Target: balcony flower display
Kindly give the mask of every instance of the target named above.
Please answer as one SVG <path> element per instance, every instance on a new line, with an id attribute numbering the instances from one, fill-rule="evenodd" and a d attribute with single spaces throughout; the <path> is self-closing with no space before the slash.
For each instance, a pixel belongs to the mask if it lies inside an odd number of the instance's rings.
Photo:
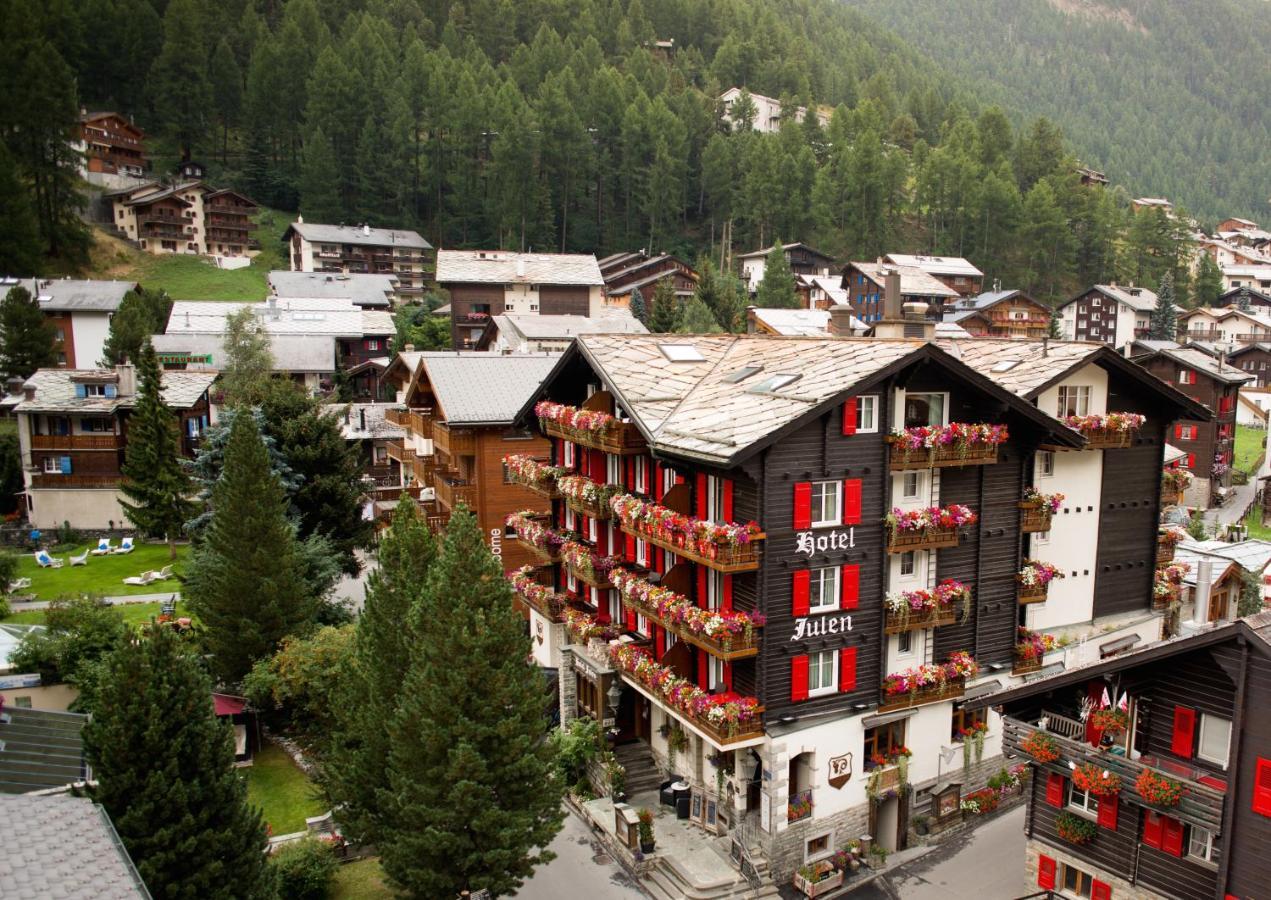
<path id="1" fill-rule="evenodd" d="M 554 616 L 560 616 L 565 608 L 565 598 L 548 587 L 536 581 L 533 576 L 534 566 L 525 566 L 510 575 L 509 579 L 517 593 L 537 608 Z"/>
<path id="2" fill-rule="evenodd" d="M 1190 565 L 1186 563 L 1174 563 L 1160 568 L 1156 570 L 1153 588 L 1153 597 L 1158 603 L 1170 601 L 1177 598 L 1185 577 L 1190 570 Z"/>
<path id="3" fill-rule="evenodd" d="M 1065 494 L 1059 493 L 1047 494 L 1038 491 L 1032 486 L 1025 488 L 1022 503 L 1038 506 L 1052 515 L 1060 509 L 1065 498 Z"/>
<path id="4" fill-rule="evenodd" d="M 764 625 L 766 620 L 762 614 L 737 611 L 710 610 L 699 608 L 682 595 L 663 587 L 655 585 L 627 570 L 619 567 L 609 573 L 610 581 L 622 596 L 636 605 L 649 610 L 658 618 L 669 625 L 681 628 L 689 633 L 716 641 L 727 649 L 734 639 L 740 638 L 746 644 L 753 643 L 755 636 L 755 629 Z"/>
<path id="5" fill-rule="evenodd" d="M 554 557 L 568 539 L 543 522 L 540 517 L 542 515 L 531 510 L 525 510 L 508 515 L 504 523 L 514 529 L 519 540 L 531 545 Z"/>
<path id="6" fill-rule="evenodd" d="M 1042 561 L 1026 559 L 1023 567 L 1018 574 L 1018 582 L 1026 588 L 1034 588 L 1047 586 L 1050 582 L 1056 579 L 1061 579 L 1065 576 L 1057 567 L 1049 563 Z"/>
<path id="7" fill-rule="evenodd" d="M 964 457 L 978 450 L 995 447 L 1005 442 L 1009 437 L 1007 426 L 999 424 L 981 423 L 955 423 L 944 425 L 909 427 L 899 432 L 893 432 L 889 437 L 889 442 L 912 455 L 925 451 L 932 456 L 941 450 L 952 451 Z"/>
<path id="8" fill-rule="evenodd" d="M 609 581 L 611 570 L 621 562 L 617 556 L 598 556 L 592 548 L 577 541 L 565 541 L 561 548 L 561 557 L 567 566 L 579 573 L 587 580 L 600 583 Z"/>
<path id="9" fill-rule="evenodd" d="M 693 718 L 706 723 L 719 732 L 731 737 L 741 733 L 744 728 L 757 724 L 760 713 L 758 701 L 751 697 L 743 697 L 730 693 L 712 695 L 700 689 L 692 682 L 675 674 L 671 669 L 656 662 L 644 648 L 631 644 L 612 644 L 609 649 L 610 662 L 616 668 L 630 675 L 658 696 L 669 706 Z"/>
<path id="10" fill-rule="evenodd" d="M 622 626 L 612 623 L 600 623 L 595 615 L 573 609 L 565 609 L 565 616 L 566 627 L 575 640 L 584 644 L 593 639 L 597 639 L 608 642 L 617 639 L 623 632 Z"/>
<path id="11" fill-rule="evenodd" d="M 598 509 L 607 508 L 611 498 L 623 491 L 621 487 L 604 484 L 599 484 L 584 476 L 570 475 L 561 477 L 557 481 L 557 487 L 564 499 Z"/>
<path id="12" fill-rule="evenodd" d="M 1056 829 L 1060 837 L 1067 842 L 1078 845 L 1086 844 L 1093 840 L 1097 833 L 1097 827 L 1094 822 L 1070 812 L 1064 811 L 1059 814 L 1056 819 Z"/>
<path id="13" fill-rule="evenodd" d="M 884 601 L 884 606 L 887 613 L 899 620 L 902 627 L 906 626 L 911 618 L 926 619 L 944 610 L 952 610 L 956 605 L 959 609 L 962 623 L 965 624 L 970 615 L 972 595 L 970 589 L 962 583 L 952 579 L 946 579 L 938 584 L 935 589 L 931 591 L 920 589 L 889 594 Z"/>
<path id="14" fill-rule="evenodd" d="M 955 651 L 944 664 L 924 664 L 896 673 L 889 674 L 883 681 L 883 689 L 886 696 L 897 697 L 907 693 L 916 694 L 922 691 L 942 688 L 950 682 L 961 681 L 976 675 L 979 670 L 978 664 L 966 651 Z"/>
<path id="15" fill-rule="evenodd" d="M 1033 631 L 1021 626 L 1017 630 L 1017 639 L 1014 650 L 1015 659 L 1024 662 L 1040 661 L 1046 652 L 1053 650 L 1057 643 L 1053 636 Z"/>
<path id="16" fill-rule="evenodd" d="M 1081 432 L 1097 431 L 1116 432 L 1128 432 L 1136 430 L 1142 427 L 1146 420 L 1145 415 L 1134 413 L 1114 412 L 1103 415 L 1094 414 L 1082 416 L 1067 416 L 1062 420 L 1068 427 Z"/>
<path id="17" fill-rule="evenodd" d="M 1172 548 L 1187 538 L 1188 534 L 1185 530 L 1179 527 L 1172 526 L 1161 529 L 1158 533 L 1158 544 L 1166 545 Z"/>
<path id="18" fill-rule="evenodd" d="M 719 548 L 735 548 L 745 546 L 763 534 L 757 523 L 717 523 L 686 516 L 655 503 L 641 499 L 629 494 L 619 494 L 610 500 L 610 506 L 620 523 L 658 539 L 684 547 L 705 556 L 714 556 Z"/>
<path id="19" fill-rule="evenodd" d="M 1182 493 L 1192 485 L 1193 475 L 1188 469 L 1172 468 L 1163 470 L 1162 479 L 1163 490 L 1173 493 Z"/>
<path id="20" fill-rule="evenodd" d="M 527 484 L 532 484 L 544 489 L 550 489 L 557 478 L 568 473 L 568 470 L 562 467 L 548 465 L 529 456 L 517 454 L 504 457 L 502 461 L 508 472 L 515 476 L 517 480 Z"/>
<path id="21" fill-rule="evenodd" d="M 1135 784 L 1135 791 L 1149 803 L 1159 807 L 1173 807 L 1178 805 L 1181 801 L 1184 791 L 1182 784 L 1151 769 L 1145 769 L 1139 775 Z"/>
<path id="22" fill-rule="evenodd" d="M 951 504 L 945 507 L 934 507 L 905 511 L 894 508 L 885 521 L 889 529 L 896 533 L 918 533 L 937 530 L 945 530 L 973 524 L 978 520 L 977 514 L 969 508 L 960 504 Z"/>
<path id="23" fill-rule="evenodd" d="M 1020 748 L 1039 763 L 1049 763 L 1058 759 L 1061 753 L 1052 736 L 1044 732 L 1036 731 L 1031 734 L 1020 744 Z"/>
<path id="24" fill-rule="evenodd" d="M 1129 727 L 1129 717 L 1126 711 L 1115 708 L 1092 710 L 1088 718 L 1088 724 L 1104 733 L 1115 736 L 1124 732 Z"/>
<path id="25" fill-rule="evenodd" d="M 535 414 L 541 421 L 553 423 L 580 431 L 595 434 L 603 433 L 620 421 L 613 416 L 603 412 L 578 408 L 547 401 L 542 401 L 535 405 Z"/>
<path id="26" fill-rule="evenodd" d="M 1102 768 L 1094 763 L 1085 763 L 1072 771 L 1072 777 L 1073 785 L 1080 790 L 1088 792 L 1097 796 L 1111 796 L 1117 794 L 1120 790 L 1122 785 L 1120 776 Z"/>

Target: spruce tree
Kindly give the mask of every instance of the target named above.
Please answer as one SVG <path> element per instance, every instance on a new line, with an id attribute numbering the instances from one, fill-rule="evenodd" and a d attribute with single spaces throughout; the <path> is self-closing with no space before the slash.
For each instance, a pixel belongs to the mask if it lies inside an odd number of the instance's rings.
<path id="1" fill-rule="evenodd" d="M 208 38 L 203 26 L 201 9 L 196 0 L 172 0 L 165 10 L 163 23 L 164 43 L 161 52 L 151 67 L 150 86 L 154 105 L 159 121 L 163 122 L 184 156 L 189 156 L 196 140 L 204 134 L 213 98 L 208 69 Z"/>
<path id="2" fill-rule="evenodd" d="M 126 459 L 121 471 L 125 478 L 119 487 L 128 500 L 120 501 L 128 518 L 143 534 L 166 538 L 172 560 L 176 558 L 175 540 L 195 507 L 190 498 L 194 487 L 180 459 L 179 436 L 175 417 L 162 398 L 162 376 L 153 346 L 147 338 L 142 347 L 137 366 L 138 384 L 137 403 L 129 421 Z"/>
<path id="3" fill-rule="evenodd" d="M 1162 275 L 1157 293 L 1158 297 L 1156 306 L 1151 313 L 1149 324 L 1150 336 L 1155 340 L 1174 340 L 1176 334 L 1178 310 L 1175 300 L 1174 283 L 1172 273 L 1167 271 Z"/>
<path id="4" fill-rule="evenodd" d="M 237 124 L 241 115 L 243 102 L 243 84 L 242 73 L 228 39 L 222 36 L 210 58 L 208 70 L 212 95 L 222 131 L 221 150 L 222 163 L 226 160 L 228 152 L 229 130 Z"/>
<path id="5" fill-rule="evenodd" d="M 1224 292 L 1224 286 L 1221 269 L 1211 255 L 1205 251 L 1201 256 L 1192 288 L 1192 308 L 1209 308 L 1215 306 L 1219 298 Z"/>
<path id="6" fill-rule="evenodd" d="M 314 610 L 314 601 L 304 580 L 305 567 L 296 541 L 294 525 L 287 519 L 288 505 L 282 484 L 271 470 L 269 454 L 251 415 L 236 415 L 224 451 L 224 468 L 212 492 L 212 518 L 192 557 L 186 581 L 191 606 L 205 627 L 204 641 L 211 654 L 212 671 L 223 684 L 235 684 L 248 672 L 255 661 L 272 653 L 284 637 L 306 626 Z"/>
<path id="7" fill-rule="evenodd" d="M 164 332 L 173 301 L 163 290 L 153 290 L 139 287 L 126 293 L 117 311 L 111 318 L 107 340 L 103 347 L 104 357 L 101 363 L 112 366 L 128 360 L 138 360 L 142 345 L 151 335 Z"/>
<path id="8" fill-rule="evenodd" d="M 335 152 L 331 141 L 319 126 L 306 140 L 303 153 L 299 185 L 301 206 L 300 211 L 310 222 L 338 222 L 345 218 L 339 191 L 339 169 Z"/>
<path id="9" fill-rule="evenodd" d="M 647 327 L 649 320 L 649 311 L 643 296 L 639 288 L 634 288 L 631 294 L 629 304 L 629 309 L 633 317 L 635 318 Z"/>
<path id="10" fill-rule="evenodd" d="M 700 298 L 694 295 L 684 307 L 677 326 L 675 330 L 679 333 L 686 334 L 715 334 L 723 331 L 715 316 Z"/>
<path id="11" fill-rule="evenodd" d="M 1237 295 L 1236 306 L 1240 311 L 1247 312 L 1251 312 L 1252 304 L 1248 286 L 1241 286 L 1240 292 Z"/>
<path id="12" fill-rule="evenodd" d="M 15 160 L 4 144 L 0 142 L 0 272 L 9 273 L 32 274 L 39 271 L 41 246 L 38 224 L 29 199 L 19 178 Z"/>
<path id="13" fill-rule="evenodd" d="M 28 378 L 38 369 L 57 365 L 56 329 L 44 316 L 37 301 L 23 286 L 10 288 L 0 306 L 0 363 L 6 375 Z"/>
<path id="14" fill-rule="evenodd" d="M 720 296 L 722 286 L 719 272 L 714 264 L 708 257 L 702 256 L 697 261 L 698 279 L 694 291 L 694 298 L 700 300 L 715 317 L 719 319 Z"/>
<path id="15" fill-rule="evenodd" d="M 425 578 L 437 554 L 436 540 L 414 501 L 403 499 L 394 512 L 392 523 L 378 544 L 378 568 L 369 574 L 365 602 L 356 624 L 353 670 L 347 683 L 347 692 L 337 709 L 338 724 L 324 770 L 324 786 L 331 803 L 341 809 L 341 824 L 347 832 L 361 842 L 379 844 L 384 818 L 380 810 L 390 802 L 388 767 L 390 746 L 385 724 L 391 720 L 401 698 L 403 674 L 409 670 L 415 641 L 430 627 L 426 621 L 412 622 L 412 612 L 418 604 Z"/>
<path id="16" fill-rule="evenodd" d="M 259 812 L 247 804 L 245 784 L 234 766 L 234 734 L 230 725 L 216 718 L 211 697 L 212 687 L 195 656 L 171 629 L 152 624 L 136 639 L 122 642 L 105 660 L 95 715 L 82 731 L 86 754 L 96 780 L 92 795 L 104 807 L 151 894 L 156 898 L 213 898 L 217 900 L 270 897 L 272 888 L 265 862 L 266 833 Z"/>
<path id="17" fill-rule="evenodd" d="M 724 331 L 731 333 L 745 333 L 748 327 L 746 305 L 749 298 L 743 285 L 737 277 L 730 272 L 720 274 L 719 280 L 721 288 L 719 293 L 718 306 L 715 312 L 717 320 Z"/>
<path id="18" fill-rule="evenodd" d="M 674 291 L 672 279 L 666 278 L 658 282 L 654 294 L 652 305 L 652 309 L 647 326 L 651 333 L 671 333 L 675 331 L 679 318 L 679 302 Z"/>
<path id="19" fill-rule="evenodd" d="M 401 691 L 401 703 L 389 727 L 390 806 L 378 846 L 386 872 L 414 898 L 454 897 L 464 890 L 488 889 L 496 897 L 513 893 L 536 866 L 553 858 L 545 848 L 560 828 L 562 784 L 554 766 L 545 711 L 550 699 L 540 672 L 527 659 L 531 649 L 521 617 L 513 610 L 512 592 L 473 515 L 461 506 L 450 520 L 440 555 L 430 570 L 417 614 L 414 658 Z"/>
<path id="20" fill-rule="evenodd" d="M 764 274 L 757 288 L 755 305 L 760 308 L 800 308 L 794 277 L 780 239 L 778 238 L 766 258 Z"/>

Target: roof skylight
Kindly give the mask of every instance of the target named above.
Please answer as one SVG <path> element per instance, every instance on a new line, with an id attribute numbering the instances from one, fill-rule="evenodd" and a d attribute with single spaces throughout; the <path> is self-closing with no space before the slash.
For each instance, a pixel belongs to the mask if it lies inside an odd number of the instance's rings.
<path id="1" fill-rule="evenodd" d="M 666 358 L 672 362 L 704 362 L 705 358 L 693 344 L 659 343 L 658 347 Z"/>
<path id="2" fill-rule="evenodd" d="M 801 374 L 785 373 L 777 373 L 757 383 L 748 389 L 748 392 L 757 393 L 774 392 L 797 381 L 801 378 Z"/>
<path id="3" fill-rule="evenodd" d="M 1022 360 L 1016 359 L 1008 359 L 996 363 L 991 367 L 990 371 L 996 373 L 1003 373 L 1009 371 L 1019 365 Z"/>
<path id="4" fill-rule="evenodd" d="M 764 369 L 761 365 L 755 365 L 753 366 L 746 366 L 730 374 L 723 379 L 724 383 L 734 384 L 739 383 Z"/>

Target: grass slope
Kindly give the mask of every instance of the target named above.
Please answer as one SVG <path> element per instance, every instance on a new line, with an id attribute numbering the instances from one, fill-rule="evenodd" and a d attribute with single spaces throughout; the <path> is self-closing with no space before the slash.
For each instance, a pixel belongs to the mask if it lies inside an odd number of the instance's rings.
<path id="1" fill-rule="evenodd" d="M 71 550 L 61 548 L 52 556 L 67 560 L 60 569 L 44 569 L 36 564 L 33 553 L 24 553 L 19 560 L 18 576 L 31 578 L 31 587 L 21 594 L 34 594 L 37 600 L 51 600 L 89 594 L 116 596 L 159 593 L 180 590 L 180 582 L 174 578 L 144 587 L 125 585 L 121 579 L 138 575 L 147 570 L 159 570 L 171 563 L 167 546 L 159 544 L 138 544 L 132 553 L 98 557 L 90 556 L 86 565 L 71 567 L 68 556 L 81 554 L 86 546 L 95 546 L 95 542 L 78 545 Z M 178 546 L 174 572 L 180 576 L 189 550 L 188 546 Z"/>
<path id="2" fill-rule="evenodd" d="M 263 816 L 275 836 L 305 830 L 305 818 L 321 815 L 326 810 L 318 797 L 316 788 L 285 751 L 274 743 L 266 742 L 256 754 L 252 766 L 244 770 L 247 780 L 249 802 L 261 808 Z"/>
<path id="3" fill-rule="evenodd" d="M 1238 425 L 1236 431 L 1233 468 L 1246 473 L 1252 475 L 1263 452 L 1267 431 L 1249 426 Z"/>

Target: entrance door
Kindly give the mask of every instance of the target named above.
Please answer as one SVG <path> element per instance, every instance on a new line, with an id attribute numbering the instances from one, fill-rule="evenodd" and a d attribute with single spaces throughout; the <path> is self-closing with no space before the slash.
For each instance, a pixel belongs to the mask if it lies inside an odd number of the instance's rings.
<path id="1" fill-rule="evenodd" d="M 638 734 L 638 711 L 637 698 L 643 699 L 636 691 L 623 685 L 620 695 L 615 723 L 617 730 L 616 743 L 625 743 L 635 740 Z"/>
<path id="2" fill-rule="evenodd" d="M 900 822 L 900 806 L 901 800 L 899 796 L 895 796 L 879 801 L 874 832 L 875 843 L 889 852 L 895 852 L 898 848 L 898 830 Z"/>
<path id="3" fill-rule="evenodd" d="M 651 737 L 651 705 L 645 697 L 637 692 L 631 691 L 635 695 L 634 722 L 634 729 L 636 738 L 648 743 Z"/>

